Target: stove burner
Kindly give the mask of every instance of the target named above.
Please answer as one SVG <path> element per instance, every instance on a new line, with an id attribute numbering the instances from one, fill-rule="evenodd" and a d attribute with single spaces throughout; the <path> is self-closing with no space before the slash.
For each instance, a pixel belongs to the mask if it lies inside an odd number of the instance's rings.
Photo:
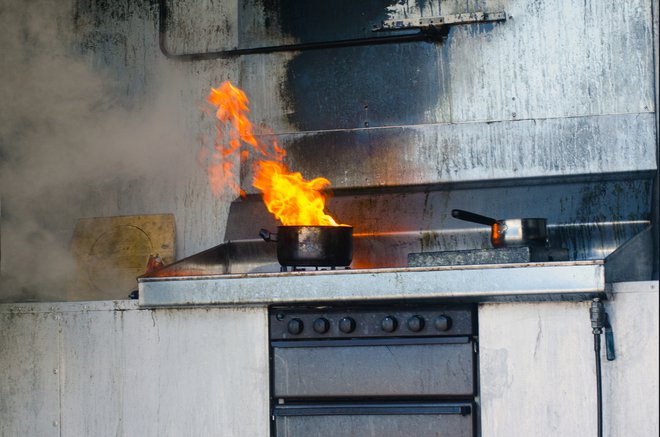
<path id="1" fill-rule="evenodd" d="M 290 272 L 313 271 L 317 271 L 338 270 L 349 270 L 351 266 L 294 266 L 280 265 L 280 272 Z"/>

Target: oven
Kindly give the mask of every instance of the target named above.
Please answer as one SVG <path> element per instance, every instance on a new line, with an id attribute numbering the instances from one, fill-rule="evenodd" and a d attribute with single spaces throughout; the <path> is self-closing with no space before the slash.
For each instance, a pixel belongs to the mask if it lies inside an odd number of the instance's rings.
<path id="1" fill-rule="evenodd" d="M 383 305 L 273 306 L 269 311 L 272 434 L 279 437 L 335 435 L 374 436 L 399 436 L 409 434 L 423 436 L 474 436 L 477 425 L 477 366 L 476 308 L 471 305 L 457 305 L 392 303 Z"/>

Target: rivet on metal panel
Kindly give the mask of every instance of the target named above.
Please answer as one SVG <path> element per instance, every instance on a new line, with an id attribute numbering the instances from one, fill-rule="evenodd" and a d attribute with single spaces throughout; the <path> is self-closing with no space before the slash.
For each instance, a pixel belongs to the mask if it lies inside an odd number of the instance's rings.
<path id="1" fill-rule="evenodd" d="M 58 369 L 56 368 L 57 369 L 53 369 L 53 374 L 58 374 Z"/>
<path id="2" fill-rule="evenodd" d="M 513 118 L 516 118 L 517 115 L 516 112 L 513 112 L 512 115 Z"/>
<path id="3" fill-rule="evenodd" d="M 59 422 L 55 420 L 55 421 L 52 422 L 52 424 L 54 427 L 58 427 L 59 426 Z"/>

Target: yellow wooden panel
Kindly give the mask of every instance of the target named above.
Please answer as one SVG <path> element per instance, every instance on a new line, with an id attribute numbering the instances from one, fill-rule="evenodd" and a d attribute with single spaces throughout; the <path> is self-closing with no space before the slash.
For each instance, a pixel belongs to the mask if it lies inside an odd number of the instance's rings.
<path id="1" fill-rule="evenodd" d="M 126 299 L 129 293 L 137 288 L 137 277 L 144 273 L 150 255 L 159 255 L 165 264 L 173 263 L 175 254 L 175 229 L 174 216 L 170 214 L 85 218 L 78 220 L 71 243 L 71 250 L 78 264 L 76 277 L 68 292 L 68 299 L 73 300 L 103 300 Z"/>

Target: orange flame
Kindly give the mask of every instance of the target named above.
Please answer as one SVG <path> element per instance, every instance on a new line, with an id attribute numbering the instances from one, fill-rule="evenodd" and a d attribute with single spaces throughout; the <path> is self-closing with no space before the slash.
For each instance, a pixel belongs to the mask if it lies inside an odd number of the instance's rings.
<path id="1" fill-rule="evenodd" d="M 258 161 L 253 186 L 261 190 L 263 194 L 263 199 L 269 211 L 286 226 L 298 226 L 302 225 L 340 226 L 330 215 L 325 213 L 325 196 L 319 191 L 331 183 L 327 179 L 319 177 L 309 181 L 304 180 L 299 172 L 292 173 L 281 163 L 273 161 Z"/>
<path id="2" fill-rule="evenodd" d="M 286 152 L 279 147 L 273 136 L 270 147 L 260 142 L 254 132 L 254 128 L 247 115 L 250 111 L 247 96 L 243 91 L 226 81 L 218 88 L 212 88 L 207 101 L 216 107 L 215 116 L 219 123 L 216 127 L 216 137 L 213 153 L 206 150 L 197 157 L 202 162 L 207 162 L 207 172 L 214 195 L 219 195 L 226 189 L 244 195 L 243 191 L 235 181 L 233 170 L 238 155 L 240 162 L 246 162 L 250 152 L 256 152 L 265 158 L 256 162 L 253 186 L 262 191 L 264 201 L 269 211 L 286 226 L 310 226 L 314 225 L 341 226 L 329 215 L 325 213 L 326 196 L 320 191 L 331 183 L 322 176 L 307 182 L 299 172 L 291 172 L 281 161 Z M 241 150 L 244 143 L 252 147 Z"/>

